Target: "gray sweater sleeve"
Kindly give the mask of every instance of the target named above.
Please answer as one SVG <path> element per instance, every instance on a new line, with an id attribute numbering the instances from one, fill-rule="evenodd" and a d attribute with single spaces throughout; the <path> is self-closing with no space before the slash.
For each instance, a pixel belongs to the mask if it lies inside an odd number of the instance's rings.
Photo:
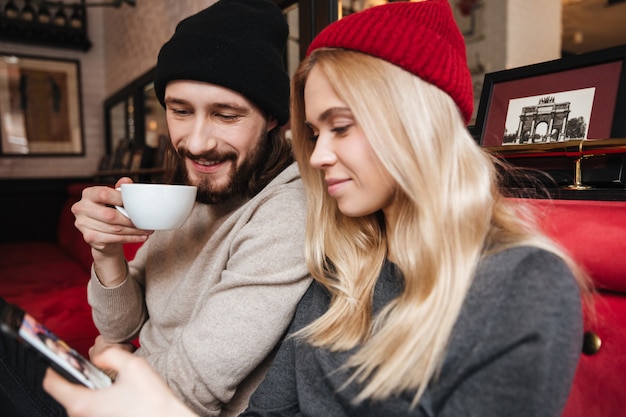
<path id="1" fill-rule="evenodd" d="M 313 348 L 302 341 L 288 339 L 282 346 L 265 380 L 251 399 L 251 406 L 243 416 L 249 417 L 308 416 L 338 417 L 343 416 L 376 417 L 415 416 L 457 417 L 461 416 L 494 417 L 560 416 L 567 398 L 581 349 L 582 337 L 582 316 L 579 290 L 570 272 L 562 261 L 554 255 L 539 249 L 523 247 L 508 250 L 494 255 L 481 262 L 453 332 L 439 377 L 431 382 L 417 407 L 410 407 L 414 391 L 387 400 L 356 405 L 351 402 L 361 388 L 355 384 L 342 388 L 349 374 L 339 369 L 350 352 L 330 352 Z M 292 324 L 292 330 L 296 330 L 322 314 L 329 299 L 318 285 L 313 284 L 303 299 Z M 389 300 L 398 295 L 398 286 L 377 284 L 377 296 Z"/>

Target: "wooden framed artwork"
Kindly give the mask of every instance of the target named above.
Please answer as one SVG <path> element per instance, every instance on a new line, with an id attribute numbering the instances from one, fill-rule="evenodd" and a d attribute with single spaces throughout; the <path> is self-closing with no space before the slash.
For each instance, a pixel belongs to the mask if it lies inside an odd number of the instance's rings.
<path id="1" fill-rule="evenodd" d="M 67 60 L 0 53 L 0 127 L 1 133 L 0 156 L 53 156 L 84 155 L 84 144 L 82 126 L 82 115 L 79 62 L 75 60 Z"/>

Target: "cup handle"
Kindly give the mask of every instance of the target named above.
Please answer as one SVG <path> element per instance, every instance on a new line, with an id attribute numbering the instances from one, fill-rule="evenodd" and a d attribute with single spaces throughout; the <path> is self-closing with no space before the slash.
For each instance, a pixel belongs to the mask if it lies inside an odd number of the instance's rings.
<path id="1" fill-rule="evenodd" d="M 124 207 L 120 206 L 115 206 L 116 209 L 122 214 L 126 217 L 130 219 L 130 217 L 128 213 L 127 212 Z M 121 187 L 117 187 L 116 190 L 121 191 Z"/>

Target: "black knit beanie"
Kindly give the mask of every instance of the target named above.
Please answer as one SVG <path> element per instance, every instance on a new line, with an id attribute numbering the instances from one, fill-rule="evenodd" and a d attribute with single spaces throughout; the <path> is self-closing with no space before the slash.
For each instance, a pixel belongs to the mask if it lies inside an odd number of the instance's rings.
<path id="1" fill-rule="evenodd" d="M 206 82 L 228 88 L 241 94 L 258 106 L 266 114 L 275 117 L 281 126 L 289 120 L 289 77 L 286 70 L 283 57 L 288 34 L 288 26 L 280 8 L 270 0 L 221 0 L 206 9 L 181 21 L 178 25 L 172 38 L 164 44 L 160 51 L 156 67 L 154 85 L 157 98 L 164 107 L 165 88 L 168 82 L 174 80 L 189 80 Z"/>

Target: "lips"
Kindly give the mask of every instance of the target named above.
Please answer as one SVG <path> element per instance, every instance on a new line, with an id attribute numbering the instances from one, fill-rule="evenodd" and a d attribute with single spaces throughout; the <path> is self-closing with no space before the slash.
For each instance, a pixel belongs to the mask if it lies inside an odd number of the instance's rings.
<path id="1" fill-rule="evenodd" d="M 351 180 L 349 179 L 336 179 L 330 178 L 326 180 L 328 192 L 331 196 L 332 196 L 338 193 L 343 186 Z"/>
<path id="2" fill-rule="evenodd" d="M 191 164 L 192 164 L 193 168 L 196 172 L 210 174 L 217 172 L 228 160 L 222 160 L 218 161 L 212 160 L 211 161 L 205 160 L 190 160 Z"/>
<path id="3" fill-rule="evenodd" d="M 328 186 L 330 186 L 346 181 L 344 180 L 338 179 L 334 179 L 330 178 L 325 180 Z"/>

